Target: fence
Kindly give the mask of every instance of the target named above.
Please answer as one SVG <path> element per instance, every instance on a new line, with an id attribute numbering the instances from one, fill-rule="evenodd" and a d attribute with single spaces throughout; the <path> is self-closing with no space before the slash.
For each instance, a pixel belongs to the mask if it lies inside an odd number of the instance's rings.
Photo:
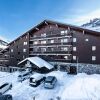
<path id="1" fill-rule="evenodd" d="M 0 66 L 0 71 L 3 72 L 13 72 L 18 71 L 22 68 L 10 66 L 6 67 Z"/>

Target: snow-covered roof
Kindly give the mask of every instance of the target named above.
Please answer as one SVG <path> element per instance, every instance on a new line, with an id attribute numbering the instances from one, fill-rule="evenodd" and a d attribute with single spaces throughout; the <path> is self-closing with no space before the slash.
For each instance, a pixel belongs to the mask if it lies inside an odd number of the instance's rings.
<path id="1" fill-rule="evenodd" d="M 40 68 L 45 67 L 49 69 L 52 69 L 54 66 L 49 63 L 48 62 L 44 60 L 39 57 L 31 57 L 27 58 L 18 63 L 18 65 L 28 60 L 29 61 L 34 64 Z"/>

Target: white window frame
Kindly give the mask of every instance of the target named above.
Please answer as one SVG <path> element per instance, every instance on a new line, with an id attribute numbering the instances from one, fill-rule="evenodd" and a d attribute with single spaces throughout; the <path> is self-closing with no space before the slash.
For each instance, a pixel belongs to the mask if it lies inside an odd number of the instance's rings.
<path id="1" fill-rule="evenodd" d="M 92 61 L 95 61 L 96 60 L 96 56 L 92 56 Z"/>
<path id="2" fill-rule="evenodd" d="M 27 42 L 24 42 L 23 45 L 27 45 Z"/>
<path id="3" fill-rule="evenodd" d="M 15 50 L 11 49 L 11 53 L 12 52 Z"/>
<path id="4" fill-rule="evenodd" d="M 76 60 L 78 58 L 75 56 L 73 56 L 73 60 Z"/>
<path id="5" fill-rule="evenodd" d="M 33 44 L 38 44 L 38 41 L 34 41 Z"/>
<path id="6" fill-rule="evenodd" d="M 95 51 L 96 50 L 96 46 L 92 46 L 92 51 Z"/>
<path id="7" fill-rule="evenodd" d="M 41 43 L 42 44 L 46 44 L 46 40 L 42 40 Z"/>
<path id="8" fill-rule="evenodd" d="M 50 40 L 50 43 L 54 43 L 54 40 Z"/>
<path id="9" fill-rule="evenodd" d="M 76 51 L 78 49 L 75 47 L 73 47 L 73 51 Z"/>
<path id="10" fill-rule="evenodd" d="M 66 31 L 61 31 L 62 36 L 65 32 Z"/>
<path id="11" fill-rule="evenodd" d="M 23 52 L 26 52 L 27 50 L 28 49 L 23 49 Z"/>
<path id="12" fill-rule="evenodd" d="M 73 38 L 73 42 L 76 42 L 78 40 L 75 38 Z"/>
<path id="13" fill-rule="evenodd" d="M 61 50 L 64 51 L 68 51 L 68 47 L 61 47 Z"/>
<path id="14" fill-rule="evenodd" d="M 66 37 L 65 39 L 61 39 L 61 43 L 67 43 L 68 41 L 68 39 Z"/>

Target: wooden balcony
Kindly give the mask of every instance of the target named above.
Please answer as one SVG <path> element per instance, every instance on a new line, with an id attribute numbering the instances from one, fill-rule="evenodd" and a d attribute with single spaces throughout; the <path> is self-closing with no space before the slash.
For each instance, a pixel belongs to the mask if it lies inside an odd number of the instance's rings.
<path id="1" fill-rule="evenodd" d="M 30 47 L 31 48 L 35 46 L 56 46 L 54 47 L 59 46 L 71 46 L 72 41 L 69 41 L 65 43 L 60 43 L 62 42 L 58 43 L 52 43 L 40 44 L 31 44 L 29 45 Z"/>
<path id="2" fill-rule="evenodd" d="M 39 40 L 49 39 L 58 38 L 65 38 L 63 37 L 71 38 L 73 36 L 70 34 L 63 34 L 65 35 L 57 34 L 54 34 L 50 35 L 42 36 L 30 37 L 30 41 Z"/>
<path id="3" fill-rule="evenodd" d="M 44 51 L 46 52 L 38 51 L 30 51 L 29 54 L 32 55 L 72 55 L 72 51 L 71 50 L 67 51 L 61 51 L 55 50 L 57 51 Z"/>

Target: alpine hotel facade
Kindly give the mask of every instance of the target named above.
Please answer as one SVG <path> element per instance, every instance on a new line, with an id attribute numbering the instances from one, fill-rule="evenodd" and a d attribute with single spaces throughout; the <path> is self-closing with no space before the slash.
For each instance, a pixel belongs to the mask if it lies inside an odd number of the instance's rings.
<path id="1" fill-rule="evenodd" d="M 45 20 L 39 24 L 19 37 L 10 43 L 9 43 L 7 48 L 6 49 L 1 51 L 0 56 L 0 65 L 7 66 L 17 66 L 18 62 L 28 57 L 30 57 L 39 56 L 47 61 L 70 63 L 79 63 L 96 64 L 100 64 L 100 32 L 98 32 L 90 30 L 75 26 L 61 23 L 53 21 L 47 20 Z"/>

